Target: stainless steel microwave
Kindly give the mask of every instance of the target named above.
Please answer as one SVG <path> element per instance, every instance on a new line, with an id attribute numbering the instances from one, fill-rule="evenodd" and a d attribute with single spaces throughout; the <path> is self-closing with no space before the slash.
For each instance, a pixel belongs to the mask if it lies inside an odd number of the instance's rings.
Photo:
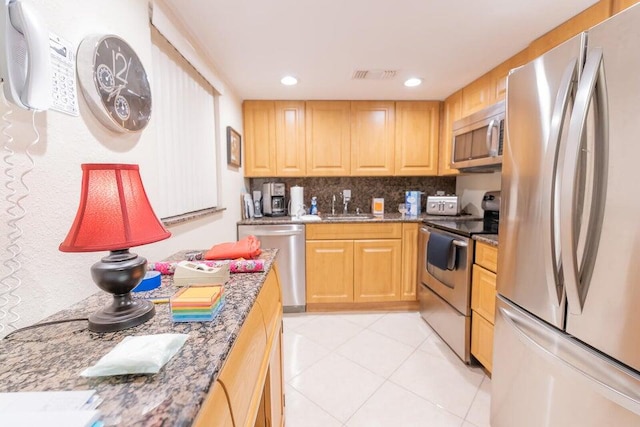
<path id="1" fill-rule="evenodd" d="M 502 162 L 502 158 L 505 112 L 505 102 L 502 101 L 453 123 L 452 159 L 451 166 L 464 172 L 480 172 L 500 169 Z"/>

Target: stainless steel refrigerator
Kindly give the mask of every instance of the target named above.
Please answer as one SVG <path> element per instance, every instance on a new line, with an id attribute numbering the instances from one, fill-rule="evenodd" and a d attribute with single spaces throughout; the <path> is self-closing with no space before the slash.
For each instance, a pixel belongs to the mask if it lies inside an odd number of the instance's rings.
<path id="1" fill-rule="evenodd" d="M 502 201 L 499 235 L 498 293 L 495 325 L 491 412 L 491 427 L 592 426 L 640 426 L 640 6 L 636 6 L 581 34 L 514 71 L 508 77 L 506 112 L 506 133 L 502 173 Z"/>

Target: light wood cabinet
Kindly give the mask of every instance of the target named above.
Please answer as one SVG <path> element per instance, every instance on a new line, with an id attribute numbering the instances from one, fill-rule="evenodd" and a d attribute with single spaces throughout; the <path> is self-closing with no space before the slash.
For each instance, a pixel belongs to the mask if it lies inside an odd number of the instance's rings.
<path id="1" fill-rule="evenodd" d="M 235 426 L 263 426 L 284 427 L 284 394 L 282 360 L 282 305 L 280 284 L 276 266 L 269 273 L 253 307 L 245 320 L 217 379 L 212 385 L 194 422 L 194 426 L 228 427 Z"/>
<path id="2" fill-rule="evenodd" d="M 486 107 L 492 103 L 491 75 L 487 73 L 466 86 L 462 90 L 462 117 L 465 117 Z"/>
<path id="3" fill-rule="evenodd" d="M 629 7 L 639 2 L 640 0 L 613 0 L 612 9 L 612 15 L 616 14 Z"/>
<path id="4" fill-rule="evenodd" d="M 575 16 L 566 21 L 560 25 L 532 42 L 529 46 L 531 52 L 532 58 L 535 58 L 583 31 L 584 31 L 608 18 L 611 14 L 611 0 L 602 0 Z"/>
<path id="5" fill-rule="evenodd" d="M 440 101 L 256 101 L 248 100 L 243 103 L 244 119 L 245 175 L 249 177 L 340 176 L 417 176 L 436 175 L 438 171 L 438 157 L 440 118 Z"/>
<path id="6" fill-rule="evenodd" d="M 343 240 L 306 241 L 306 303 L 332 303 L 353 302 L 353 241 Z"/>
<path id="7" fill-rule="evenodd" d="M 408 301 L 413 301 L 417 300 L 417 268 L 418 246 L 418 237 L 419 223 L 402 223 L 402 269 L 401 300 Z"/>
<path id="8" fill-rule="evenodd" d="M 306 264 L 307 304 L 328 303 L 375 303 L 407 301 L 415 301 L 415 283 L 412 289 L 407 289 L 404 296 L 402 266 L 411 262 L 404 261 L 402 224 L 396 223 L 374 224 L 370 223 L 356 224 L 310 224 L 306 226 Z M 413 294 L 413 299 L 408 295 Z"/>
<path id="9" fill-rule="evenodd" d="M 243 103 L 244 127 L 245 177 L 304 176 L 306 171 L 305 144 L 305 101 L 256 101 L 248 100 Z"/>
<path id="10" fill-rule="evenodd" d="M 275 105 L 274 101 L 244 101 L 243 106 L 244 128 L 244 172 L 246 177 L 266 177 L 273 176 L 276 172 L 276 138 L 275 115 Z"/>
<path id="11" fill-rule="evenodd" d="M 393 175 L 394 164 L 395 132 L 395 103 L 387 101 L 351 101 L 351 111 L 350 115 L 351 127 L 350 143 L 351 151 L 351 166 L 350 171 L 352 176 L 388 176 Z"/>
<path id="12" fill-rule="evenodd" d="M 494 329 L 494 325 L 489 322 L 476 312 L 472 312 L 471 352 L 476 359 L 483 365 L 488 372 L 492 372 L 493 341 Z"/>
<path id="13" fill-rule="evenodd" d="M 228 400 L 222 385 L 216 380 L 212 385 L 199 413 L 194 421 L 194 427 L 234 427 Z"/>
<path id="14" fill-rule="evenodd" d="M 492 370 L 493 332 L 495 317 L 495 311 L 497 268 L 497 248 L 482 242 L 476 242 L 475 257 L 475 264 L 473 265 L 472 278 L 471 304 L 472 312 L 471 352 L 490 373 Z"/>
<path id="15" fill-rule="evenodd" d="M 305 101 L 275 101 L 275 108 L 276 156 L 276 176 L 281 177 L 292 176 L 297 177 L 304 176 L 306 172 L 305 115 Z"/>
<path id="16" fill-rule="evenodd" d="M 440 102 L 434 101 L 396 101 L 395 106 L 395 161 L 394 176 L 421 176 L 438 174 L 438 152 L 440 120 Z"/>
<path id="17" fill-rule="evenodd" d="M 401 297 L 401 274 L 402 244 L 400 238 L 391 240 L 370 240 L 354 241 L 354 274 L 353 285 L 355 302 L 368 302 L 399 301 Z"/>
<path id="18" fill-rule="evenodd" d="M 475 263 L 485 268 L 490 271 L 497 272 L 498 251 L 496 247 L 486 244 L 486 243 L 479 242 L 476 244 L 475 257 Z"/>
<path id="19" fill-rule="evenodd" d="M 462 91 L 458 91 L 451 95 L 444 101 L 441 124 L 441 129 L 439 143 L 439 156 L 438 175 L 442 176 L 451 175 L 459 175 L 458 169 L 451 168 L 453 132 L 453 122 L 462 118 Z"/>
<path id="20" fill-rule="evenodd" d="M 506 91 L 507 78 L 510 71 L 512 69 L 523 65 L 532 59 L 530 49 L 525 49 L 502 63 L 490 71 L 491 79 L 491 91 L 492 89 L 491 103 L 493 103 L 505 99 Z"/>
<path id="21" fill-rule="evenodd" d="M 351 150 L 350 143 L 351 135 L 350 112 L 351 107 L 349 101 L 306 101 L 305 125 L 306 131 L 306 164 L 307 176 L 350 176 L 351 162 Z"/>
<path id="22" fill-rule="evenodd" d="M 474 263 L 473 269 L 472 298 L 472 309 L 483 317 L 492 324 L 495 322 L 495 309 L 496 287 L 496 274 Z"/>

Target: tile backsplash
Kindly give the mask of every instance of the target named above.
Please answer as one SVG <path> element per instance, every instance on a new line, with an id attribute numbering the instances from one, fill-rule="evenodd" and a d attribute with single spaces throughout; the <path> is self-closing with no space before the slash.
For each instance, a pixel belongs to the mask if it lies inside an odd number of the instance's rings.
<path id="1" fill-rule="evenodd" d="M 358 207 L 362 212 L 370 213 L 372 198 L 384 198 L 384 210 L 388 213 L 397 212 L 399 204 L 404 202 L 405 191 L 421 191 L 425 193 L 422 198 L 422 212 L 425 211 L 426 195 L 434 195 L 437 190 L 445 191 L 448 195 L 456 192 L 456 177 L 450 177 L 322 177 L 314 178 L 309 177 L 305 178 L 250 178 L 250 190 L 262 190 L 262 184 L 266 182 L 284 182 L 286 186 L 286 199 L 289 200 L 291 186 L 304 186 L 304 198 L 307 210 L 311 203 L 311 197 L 317 197 L 318 203 L 318 208 L 321 213 L 331 213 L 332 194 L 337 195 L 336 212 L 342 213 L 342 207 L 340 195 L 345 188 L 351 190 L 351 201 L 348 208 L 349 212 L 354 212 Z"/>

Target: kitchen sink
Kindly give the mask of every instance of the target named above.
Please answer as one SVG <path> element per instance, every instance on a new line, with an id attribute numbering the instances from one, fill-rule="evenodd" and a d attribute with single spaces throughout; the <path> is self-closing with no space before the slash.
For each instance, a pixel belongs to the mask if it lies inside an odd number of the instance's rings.
<path id="1" fill-rule="evenodd" d="M 350 213 L 346 214 L 321 214 L 321 218 L 325 220 L 339 221 L 341 220 L 345 221 L 362 220 L 366 220 L 375 218 L 373 214 L 363 213 L 358 214 L 354 213 Z"/>

